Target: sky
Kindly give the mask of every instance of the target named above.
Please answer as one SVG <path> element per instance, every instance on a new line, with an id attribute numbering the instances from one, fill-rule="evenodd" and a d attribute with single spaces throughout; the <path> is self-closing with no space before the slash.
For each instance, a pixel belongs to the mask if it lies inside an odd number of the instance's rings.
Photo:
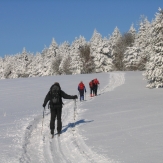
<path id="1" fill-rule="evenodd" d="M 150 89 L 146 88 L 147 82 L 143 79 L 142 72 L 135 71 L 127 72 L 116 72 L 89 74 L 71 75 L 46 76 L 42 77 L 9 79 L 5 80 L 0 80 L 0 97 L 1 101 L 0 110 L 0 163 L 37 163 L 35 162 L 44 163 L 163 163 L 163 108 L 163 92 L 162 88 L 156 89 Z M 77 86 L 82 78 L 87 90 L 85 97 L 85 101 L 77 101 L 76 108 L 72 99 L 63 99 L 62 118 L 62 132 L 59 138 L 56 134 L 57 130 L 55 127 L 55 137 L 51 139 L 50 129 L 49 125 L 50 121 L 50 111 L 46 105 L 44 120 L 43 117 L 43 109 L 42 105 L 45 97 L 54 81 L 59 81 L 61 87 L 64 92 L 70 95 L 78 94 Z M 89 81 L 95 78 L 99 79 L 100 85 L 96 97 L 90 97 L 89 90 Z"/>
<path id="2" fill-rule="evenodd" d="M 1 0 L 0 3 L 0 56 L 3 57 L 6 55 L 11 55 L 22 52 L 23 48 L 25 47 L 27 51 L 32 53 L 41 52 L 45 47 L 49 47 L 52 41 L 53 37 L 58 45 L 62 44 L 64 41 L 68 41 L 71 44 L 74 40 L 80 36 L 84 36 L 88 42 L 91 38 L 95 29 L 104 37 L 108 37 L 114 31 L 115 27 L 118 27 L 121 33 L 127 32 L 133 23 L 137 30 L 141 14 L 147 17 L 150 22 L 154 18 L 156 13 L 159 7 L 163 8 L 163 1 L 161 0 L 119 0 L 68 0 L 70 1 L 64 0 L 27 0 L 4 0 L 6 1 Z"/>

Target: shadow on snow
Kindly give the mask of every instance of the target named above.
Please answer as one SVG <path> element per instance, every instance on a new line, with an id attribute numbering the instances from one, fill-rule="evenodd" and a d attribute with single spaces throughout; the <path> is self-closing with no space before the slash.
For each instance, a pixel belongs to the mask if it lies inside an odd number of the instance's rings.
<path id="1" fill-rule="evenodd" d="M 69 128 L 73 128 L 77 125 L 88 123 L 95 121 L 93 120 L 87 121 L 83 119 L 79 120 L 73 123 L 69 123 L 68 125 L 64 126 L 63 125 L 64 129 L 63 128 L 62 133 L 66 132 L 68 129 Z"/>

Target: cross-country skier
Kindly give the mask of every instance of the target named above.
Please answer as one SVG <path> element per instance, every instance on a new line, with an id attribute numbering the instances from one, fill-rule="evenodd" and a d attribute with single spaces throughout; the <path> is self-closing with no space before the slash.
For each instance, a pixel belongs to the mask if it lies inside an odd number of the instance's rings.
<path id="1" fill-rule="evenodd" d="M 80 94 L 80 101 L 84 100 L 84 90 L 86 94 L 86 90 L 85 86 L 82 81 L 81 81 L 78 86 L 78 90 Z"/>
<path id="2" fill-rule="evenodd" d="M 98 80 L 97 79 L 97 78 L 93 80 L 94 84 L 94 91 L 96 97 L 97 95 L 97 91 L 99 83 L 100 84 Z"/>
<path id="3" fill-rule="evenodd" d="M 43 107 L 45 108 L 46 105 L 49 100 L 49 102 L 51 115 L 50 124 L 50 128 L 52 136 L 52 137 L 54 136 L 55 122 L 56 116 L 57 118 L 57 130 L 58 134 L 60 134 L 62 129 L 62 123 L 61 119 L 62 111 L 62 104 L 63 106 L 62 98 L 67 99 L 76 99 L 78 98 L 77 95 L 73 95 L 73 96 L 67 94 L 63 91 L 62 91 L 59 83 L 57 82 L 55 82 L 51 87 L 44 100 Z"/>
<path id="4" fill-rule="evenodd" d="M 90 97 L 93 97 L 95 93 L 94 92 L 94 86 L 95 88 L 94 81 L 92 79 L 89 83 L 90 91 Z"/>

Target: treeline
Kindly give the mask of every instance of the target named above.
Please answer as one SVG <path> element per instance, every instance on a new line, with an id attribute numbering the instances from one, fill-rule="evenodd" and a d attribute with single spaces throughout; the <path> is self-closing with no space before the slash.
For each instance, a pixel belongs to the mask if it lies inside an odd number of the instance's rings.
<path id="1" fill-rule="evenodd" d="M 95 30 L 90 41 L 86 41 L 84 37 L 75 38 L 72 44 L 65 42 L 59 46 L 56 42 L 54 38 L 49 47 L 44 48 L 41 53 L 34 54 L 27 52 L 25 47 L 21 53 L 13 55 L 7 55 L 3 58 L 0 58 L 0 79 L 25 77 L 44 76 L 54 75 L 71 74 L 97 73 L 99 72 L 122 71 L 144 71 L 144 75 L 148 82 L 148 87 L 162 87 L 163 83 L 163 75 L 162 77 L 163 69 L 163 14 L 162 9 L 159 8 L 159 10 L 152 21 L 150 23 L 146 17 L 141 17 L 138 31 L 137 32 L 132 24 L 130 28 L 126 33 L 121 34 L 118 28 L 116 27 L 111 35 L 103 38 L 100 33 Z"/>

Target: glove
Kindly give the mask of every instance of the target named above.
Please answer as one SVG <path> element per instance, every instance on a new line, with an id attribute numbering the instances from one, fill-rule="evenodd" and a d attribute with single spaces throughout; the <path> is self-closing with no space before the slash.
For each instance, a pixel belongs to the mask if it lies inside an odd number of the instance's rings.
<path id="1" fill-rule="evenodd" d="M 74 95 L 74 99 L 77 99 L 79 97 L 76 95 Z"/>
<path id="2" fill-rule="evenodd" d="M 45 108 L 46 105 L 45 104 L 41 105 Z"/>

